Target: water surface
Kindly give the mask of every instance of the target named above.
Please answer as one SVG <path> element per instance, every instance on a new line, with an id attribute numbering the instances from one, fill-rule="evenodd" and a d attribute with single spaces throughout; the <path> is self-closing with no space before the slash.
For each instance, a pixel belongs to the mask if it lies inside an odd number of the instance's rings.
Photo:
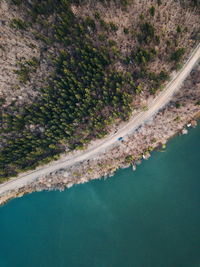
<path id="1" fill-rule="evenodd" d="M 144 267 L 195 267 L 200 266 L 200 125 L 196 129 L 192 129 L 187 136 L 177 137 L 170 141 L 164 153 L 154 152 L 152 157 L 148 161 L 144 161 L 134 173 L 131 169 L 121 170 L 113 177 L 107 180 L 98 180 L 82 185 L 75 186 L 64 192 L 48 192 L 34 193 L 19 199 L 12 200 L 6 205 L 0 208 L 0 267 Z"/>

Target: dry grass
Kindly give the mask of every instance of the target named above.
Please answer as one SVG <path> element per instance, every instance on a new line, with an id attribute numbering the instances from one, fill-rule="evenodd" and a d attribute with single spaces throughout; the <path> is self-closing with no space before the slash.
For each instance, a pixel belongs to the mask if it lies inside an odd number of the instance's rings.
<path id="1" fill-rule="evenodd" d="M 38 95 L 38 90 L 44 83 L 49 67 L 44 59 L 43 60 L 40 48 L 40 43 L 34 38 L 29 29 L 25 31 L 17 30 L 11 27 L 12 20 L 20 17 L 19 13 L 15 10 L 15 6 L 11 6 L 7 0 L 1 0 L 0 3 L 0 69 L 0 98 L 4 98 L 6 101 L 4 106 L 10 105 L 13 101 L 18 105 L 22 106 L 26 103 L 32 102 L 34 98 Z M 19 81 L 19 76 L 14 72 L 20 69 L 19 64 L 31 59 L 34 57 L 38 59 L 39 64 L 35 72 L 30 73 L 30 80 L 25 83 Z"/>

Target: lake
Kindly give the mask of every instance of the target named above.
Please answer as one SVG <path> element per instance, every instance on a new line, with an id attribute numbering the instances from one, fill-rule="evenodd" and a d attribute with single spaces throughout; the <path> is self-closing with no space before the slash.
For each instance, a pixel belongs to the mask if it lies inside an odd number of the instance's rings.
<path id="1" fill-rule="evenodd" d="M 165 152 L 154 152 L 148 161 L 143 161 L 134 173 L 131 168 L 118 171 L 114 176 L 106 180 L 95 180 L 85 184 L 75 186 L 63 192 L 55 191 L 34 193 L 11 201 L 0 209 L 0 267 L 145 267 L 200 267 L 200 125 L 196 128 L 190 130 L 188 135 L 178 136 L 171 140 L 168 144 Z"/>

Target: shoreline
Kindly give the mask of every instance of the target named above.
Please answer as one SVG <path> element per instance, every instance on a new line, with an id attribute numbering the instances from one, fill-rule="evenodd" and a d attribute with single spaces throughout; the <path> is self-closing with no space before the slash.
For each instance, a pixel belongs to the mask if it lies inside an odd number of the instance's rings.
<path id="1" fill-rule="evenodd" d="M 105 180 L 109 178 L 114 176 L 116 171 L 120 169 L 123 169 L 130 168 L 132 165 L 133 171 L 136 171 L 138 165 L 142 164 L 142 160 L 148 160 L 148 159 L 151 155 L 147 158 L 141 158 L 133 165 L 134 164 L 123 165 L 115 169 L 114 170 L 114 171 L 109 173 L 105 173 L 104 175 L 93 178 L 84 179 L 76 180 L 72 182 L 72 180 L 68 181 L 65 185 L 61 183 L 60 182 L 60 186 L 55 187 L 49 186 L 49 184 L 43 185 L 43 188 L 41 185 L 37 186 L 37 182 L 41 182 L 40 178 L 32 184 L 27 185 L 15 191 L 8 192 L 7 191 L 5 195 L 0 196 L 0 207 L 6 204 L 11 200 L 15 198 L 19 198 L 31 193 L 44 191 L 48 191 L 59 190 L 60 192 L 66 190 L 75 185 L 86 183 L 96 179 L 103 179 Z M 176 132 L 166 140 L 166 143 L 162 145 L 166 144 L 175 137 L 179 135 L 183 135 L 179 129 L 177 132 Z M 195 120 L 200 120 L 200 111 L 198 111 L 194 116 L 195 122 L 197 121 Z M 162 152 L 161 148 L 156 147 L 151 151 L 154 152 Z M 185 126 L 181 129 L 184 129 L 187 125 L 186 123 Z M 195 126 L 191 128 L 195 128 L 197 126 Z"/>
<path id="2" fill-rule="evenodd" d="M 128 167 L 132 164 L 134 169 L 143 159 L 148 159 L 151 152 L 160 146 L 164 145 L 177 134 L 182 132 L 188 124 L 193 124 L 195 127 L 195 120 L 200 117 L 200 106 L 196 105 L 197 100 L 200 99 L 200 82 L 199 78 L 200 70 L 200 64 L 198 64 L 185 81 L 178 93 L 172 98 L 168 105 L 158 112 L 151 120 L 146 122 L 129 136 L 119 143 L 105 152 L 92 159 L 83 161 L 79 163 L 61 170 L 57 173 L 38 178 L 37 180 L 18 189 L 8 192 L 0 196 L 0 205 L 2 205 L 13 198 L 22 196 L 31 192 L 47 190 L 63 190 L 70 187 L 75 184 L 84 183 L 94 179 L 106 178 L 109 176 L 113 176 L 116 170 L 120 168 L 124 168 Z M 176 104 L 182 102 L 180 107 Z"/>

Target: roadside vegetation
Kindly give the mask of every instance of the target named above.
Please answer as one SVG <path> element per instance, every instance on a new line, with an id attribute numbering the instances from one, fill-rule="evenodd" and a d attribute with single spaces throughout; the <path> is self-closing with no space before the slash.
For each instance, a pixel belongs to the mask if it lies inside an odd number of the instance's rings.
<path id="1" fill-rule="evenodd" d="M 106 8 L 110 11 L 113 6 L 118 10 L 125 13 L 129 11 L 130 0 L 117 1 L 98 1 L 94 2 L 73 0 L 49 0 L 39 1 L 11 0 L 11 6 L 18 9 L 21 17 L 12 20 L 10 26 L 16 30 L 23 31 L 31 31 L 34 39 L 38 40 L 42 53 L 48 57 L 48 62 L 53 70 L 46 85 L 37 89 L 39 94 L 33 103 L 19 107 L 13 101 L 10 106 L 5 105 L 4 99 L 0 99 L 0 136 L 1 140 L 0 149 L 0 178 L 3 178 L 16 175 L 20 172 L 34 168 L 39 164 L 44 164 L 53 159 L 57 159 L 60 153 L 67 150 L 82 149 L 93 139 L 105 137 L 109 128 L 116 120 L 128 120 L 141 97 L 146 98 L 151 94 L 155 94 L 169 78 L 170 72 L 178 67 L 185 55 L 184 39 L 181 35 L 183 30 L 180 25 L 176 25 L 176 31 L 171 34 L 171 40 L 163 37 L 154 20 L 163 1 L 157 1 L 147 10 L 139 15 L 137 24 L 128 27 L 103 17 L 102 11 Z M 40 63 L 38 59 L 34 57 L 19 63 L 15 71 L 21 84 L 30 83 L 32 74 L 37 70 Z M 196 10 L 198 3 L 194 1 L 187 1 L 185 9 Z M 163 43 L 163 38 L 165 43 L 165 53 L 159 50 Z M 128 39 L 129 45 L 127 50 L 123 49 Z M 157 68 L 156 62 L 161 62 L 161 68 Z M 120 41 L 123 36 L 125 41 L 121 45 Z M 132 161 L 131 155 L 125 160 Z M 82 8 L 82 15 L 78 14 Z M 25 10 L 21 14 L 20 10 Z"/>

